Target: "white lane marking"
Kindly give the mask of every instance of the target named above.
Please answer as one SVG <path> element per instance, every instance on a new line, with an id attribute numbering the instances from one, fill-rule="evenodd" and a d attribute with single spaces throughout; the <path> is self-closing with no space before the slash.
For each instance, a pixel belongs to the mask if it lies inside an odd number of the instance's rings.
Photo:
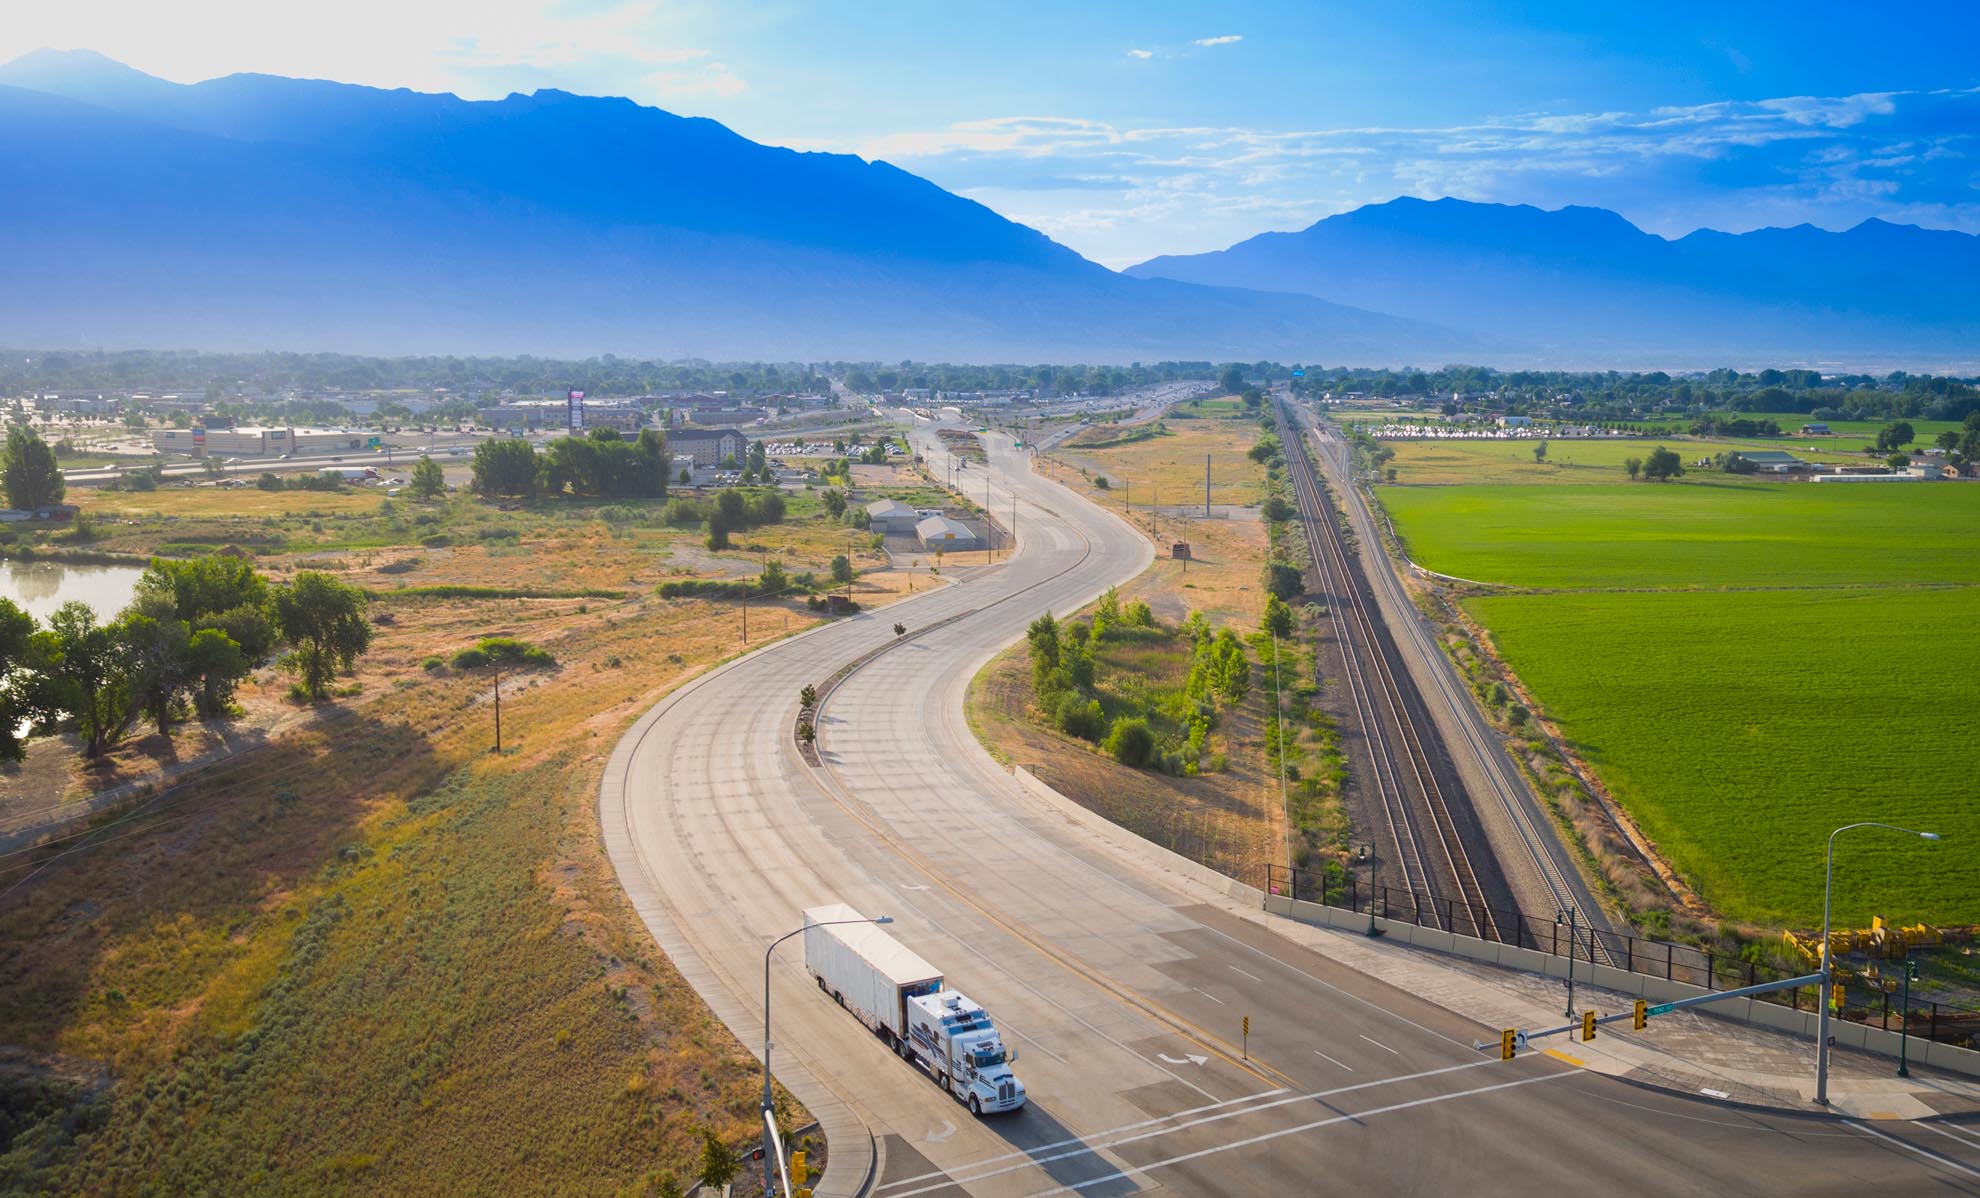
<path id="1" fill-rule="evenodd" d="M 1314 1054 L 1323 1058 L 1336 1066 L 1350 1072 L 1355 1071 L 1343 1062 L 1317 1049 L 1312 1049 Z"/>
<path id="2" fill-rule="evenodd" d="M 1220 999 L 1199 988 L 1191 987 L 1196 992 L 1216 1002 L 1220 1005 L 1226 1005 L 1225 1000 Z"/>
<path id="3" fill-rule="evenodd" d="M 1401 1055 L 1398 1051 L 1366 1035 L 1359 1035 L 1360 1038 L 1377 1047 L 1396 1055 Z"/>
<path id="4" fill-rule="evenodd" d="M 1346 990 L 1288 962 L 1280 960 L 1264 950 L 1248 943 L 1221 930 L 1199 922 L 1199 928 L 1228 941 L 1269 962 L 1298 975 L 1333 993 L 1407 1025 L 1435 1038 L 1467 1050 L 1467 1056 L 1471 1050 L 1464 1042 L 1439 1032 L 1386 1008 L 1375 1002 Z M 1353 968 L 1316 953 L 1333 964 L 1345 969 Z M 1295 942 L 1288 941 L 1293 947 L 1304 948 Z M 1273 934 L 1270 928 L 1263 928 L 1269 934 Z"/>
<path id="5" fill-rule="evenodd" d="M 1285 1097 L 1236 1110 L 1225 1110 L 1135 1135 L 1100 1142 L 1102 1135 L 1065 1141 L 1063 1145 L 1081 1145 L 1074 1150 L 1050 1155 L 1037 1155 L 1053 1146 L 1046 1146 L 953 1168 L 942 1173 L 923 1175 L 943 1179 L 935 1184 L 897 1194 L 893 1198 L 908 1198 L 957 1185 L 966 1185 L 1026 1168 L 1045 1165 L 1063 1159 L 1084 1155 L 1232 1118 L 1275 1109 L 1286 1105 L 1335 1097 L 1343 1094 L 1500 1064 L 1495 1058 L 1414 1073 Z M 965 1171 L 979 1164 L 989 1164 L 1014 1156 L 1024 1156 L 1029 1159 L 1002 1168 L 964 1175 Z M 1546 1076 L 1578 1077 L 1575 1070 L 1566 1070 Z"/>
<path id="6" fill-rule="evenodd" d="M 1947 1133 L 1954 1133 L 1971 1141 L 1976 1145 L 1980 1145 L 1980 1134 L 1960 1124 L 1944 1124 L 1936 1122 L 1926 1122 L 1922 1124 Z"/>
<path id="7" fill-rule="evenodd" d="M 1186 1064 L 1192 1064 L 1200 1067 L 1209 1061 L 1207 1056 L 1194 1054 L 1187 1054 L 1181 1059 L 1172 1058 L 1165 1054 L 1157 1053 L 1159 1059 L 1165 1063 L 1178 1066 Z"/>
<path id="8" fill-rule="evenodd" d="M 1288 1092 L 1283 1088 L 1204 1105 L 1092 1133 L 1092 1139 L 1139 1130 L 1169 1121 L 1279 1096 Z M 1034 1152 L 1049 1151 L 1085 1142 L 1086 1137 L 1073 1137 L 1036 1146 L 1028 1150 L 1010 1152 L 969 1163 L 965 1168 L 991 1164 L 1020 1157 L 1028 1157 Z M 876 1187 L 876 1193 L 898 1188 L 919 1181 L 949 1177 L 948 1171 L 933 1171 L 924 1174 L 900 1179 Z"/>
<path id="9" fill-rule="evenodd" d="M 1353 1114 L 1339 1115 L 1148 1163 L 1032 1194 L 1028 1198 L 1046 1198 L 1132 1177 L 1190 1161 L 1348 1122 L 1360 1122 L 1380 1115 L 1477 1095 L 1501 1091 L 1571 1076 L 1573 1073 L 1551 1073 L 1544 1075 L 1422 1098 Z"/>
<path id="10" fill-rule="evenodd" d="M 1963 1148 L 1971 1149 L 1974 1145 L 1970 1133 L 1964 1136 L 1955 1134 L 1950 1130 L 1936 1123 L 1927 1121 L 1919 1121 L 1915 1124 L 1952 1140 Z"/>
<path id="11" fill-rule="evenodd" d="M 1255 982 L 1263 983 L 1263 979 L 1253 974 L 1234 965 L 1227 966 L 1234 972 Z"/>
<path id="12" fill-rule="evenodd" d="M 1939 1153 L 1912 1144 L 1902 1139 L 1879 1132 L 1861 1123 L 1846 1120 L 1845 1125 L 1874 1138 L 1888 1142 L 1927 1159 L 1935 1164 L 1980 1179 L 1980 1172 L 1965 1166 Z"/>

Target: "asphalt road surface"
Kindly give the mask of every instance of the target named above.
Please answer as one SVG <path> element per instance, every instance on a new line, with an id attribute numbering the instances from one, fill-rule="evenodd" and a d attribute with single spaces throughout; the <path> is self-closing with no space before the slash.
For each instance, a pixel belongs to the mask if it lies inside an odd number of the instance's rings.
<path id="1" fill-rule="evenodd" d="M 800 925 L 802 908 L 836 900 L 897 920 L 891 931 L 989 1009 L 1013 1046 L 1032 1102 L 1014 1115 L 975 1120 L 816 990 L 802 969 L 801 941 L 785 942 L 770 969 L 777 1077 L 821 1119 L 831 1153 L 820 1195 L 1184 1194 L 1475 1194 L 1980 1193 L 1980 1133 L 1966 1126 L 1870 1124 L 1756 1113 L 1636 1088 L 1537 1053 L 1504 1063 L 1472 1049 L 1486 1028 L 1302 949 L 1143 851 L 1123 848 L 1022 787 L 978 746 L 961 713 L 968 678 L 1042 611 L 1069 612 L 1149 562 L 1148 544 L 1112 516 L 1029 474 L 1022 456 L 992 449 L 993 501 L 1004 512 L 1016 492 L 1022 549 L 1008 565 L 898 605 L 835 622 L 739 659 L 677 691 L 639 721 L 617 749 L 601 789 L 601 822 L 620 879 L 662 948 L 747 1045 L 761 1044 L 765 946 Z M 792 735 L 799 689 L 853 664 L 819 713 L 821 768 L 804 763 Z M 918 432 L 922 450 L 943 470 L 932 436 Z M 982 467 L 969 466 L 965 492 L 979 494 Z"/>

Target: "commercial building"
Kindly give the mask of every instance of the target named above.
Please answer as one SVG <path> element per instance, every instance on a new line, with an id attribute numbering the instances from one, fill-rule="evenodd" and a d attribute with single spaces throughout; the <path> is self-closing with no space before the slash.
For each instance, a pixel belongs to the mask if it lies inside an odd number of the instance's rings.
<path id="1" fill-rule="evenodd" d="M 866 505 L 870 530 L 884 535 L 899 534 L 913 534 L 924 517 L 912 507 L 896 499 L 883 499 Z"/>
<path id="2" fill-rule="evenodd" d="M 967 526 L 949 516 L 937 514 L 924 517 L 916 526 L 916 534 L 923 548 L 932 552 L 939 548 L 946 551 L 974 550 L 982 548 L 981 538 Z"/>
<path id="3" fill-rule="evenodd" d="M 697 429 L 677 428 L 669 431 L 667 441 L 670 451 L 675 454 L 691 456 L 697 466 L 717 466 L 732 457 L 740 463 L 747 453 L 749 444 L 747 436 L 732 428 Z"/>
<path id="4" fill-rule="evenodd" d="M 278 457 L 287 454 L 362 452 L 369 448 L 374 437 L 364 431 L 281 428 L 244 426 L 228 429 L 195 427 L 188 429 L 160 429 L 153 433 L 154 448 L 161 452 L 194 456 L 239 457 Z"/>

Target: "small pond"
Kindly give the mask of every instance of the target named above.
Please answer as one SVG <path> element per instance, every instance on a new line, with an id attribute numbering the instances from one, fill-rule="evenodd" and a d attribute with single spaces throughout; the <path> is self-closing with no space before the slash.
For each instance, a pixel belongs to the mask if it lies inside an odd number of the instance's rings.
<path id="1" fill-rule="evenodd" d="M 129 603 L 143 570 L 137 566 L 80 564 L 51 561 L 9 561 L 0 564 L 0 596 L 10 600 L 34 616 L 38 623 L 45 626 L 50 616 L 63 604 L 77 599 L 93 607 L 100 623 L 108 621 Z"/>

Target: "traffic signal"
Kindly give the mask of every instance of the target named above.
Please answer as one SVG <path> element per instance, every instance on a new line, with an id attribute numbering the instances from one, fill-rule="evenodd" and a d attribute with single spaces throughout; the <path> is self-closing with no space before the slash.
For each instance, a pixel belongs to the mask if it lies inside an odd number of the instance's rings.
<path id="1" fill-rule="evenodd" d="M 1640 1031 L 1645 1028 L 1647 1021 L 1647 1000 L 1639 999 L 1634 1002 L 1633 1011 L 1633 1028 Z"/>
<path id="2" fill-rule="evenodd" d="M 1593 1010 L 1587 1010 L 1583 1012 L 1581 1024 L 1581 1038 L 1584 1042 L 1591 1041 L 1595 1038 L 1597 1013 Z"/>
<path id="3" fill-rule="evenodd" d="M 1515 1055 L 1515 1042 L 1516 1030 L 1508 1028 L 1501 1031 L 1501 1060 L 1513 1060 Z"/>

